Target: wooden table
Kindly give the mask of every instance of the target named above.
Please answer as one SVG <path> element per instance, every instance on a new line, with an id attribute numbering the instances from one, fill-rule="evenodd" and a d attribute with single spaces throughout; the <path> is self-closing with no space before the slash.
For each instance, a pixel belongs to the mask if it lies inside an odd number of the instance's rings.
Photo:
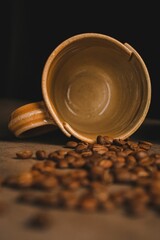
<path id="1" fill-rule="evenodd" d="M 0 187 L 0 201 L 6 202 L 7 206 L 6 211 L 0 217 L 0 240 L 17 240 L 21 239 L 26 240 L 43 240 L 48 239 L 63 240 L 61 239 L 70 240 L 121 240 L 119 239 L 126 240 L 132 239 L 137 240 L 160 240 L 160 215 L 154 213 L 149 211 L 144 217 L 138 218 L 134 218 L 128 217 L 120 212 L 109 213 L 103 212 L 87 213 L 68 210 L 50 209 L 42 210 L 35 206 L 31 206 L 17 203 L 16 199 L 20 191 L 18 190 Z M 0 108 L 1 112 L 0 123 L 0 175 L 4 177 L 11 175 L 20 173 L 29 170 L 30 168 L 36 160 L 29 160 L 18 161 L 15 157 L 16 152 L 22 149 L 30 149 L 34 151 L 37 149 L 45 149 L 47 152 L 62 148 L 68 139 L 58 129 L 53 133 L 49 133 L 42 136 L 38 136 L 30 139 L 20 140 L 14 137 L 8 130 L 7 126 L 10 114 L 13 110 L 25 103 L 21 101 L 9 100 L 4 99 L 0 101 Z M 131 138 L 135 141 L 141 139 L 154 142 L 153 147 L 154 151 L 160 152 L 160 139 L 159 135 L 160 131 L 160 121 L 147 118 L 140 128 Z M 26 222 L 29 217 L 40 211 L 48 211 L 53 219 L 53 226 L 46 230 L 35 230 L 26 227 Z"/>

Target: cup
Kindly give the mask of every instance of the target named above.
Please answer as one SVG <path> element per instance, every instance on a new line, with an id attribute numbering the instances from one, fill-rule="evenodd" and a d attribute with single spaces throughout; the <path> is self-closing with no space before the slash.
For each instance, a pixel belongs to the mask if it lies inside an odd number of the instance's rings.
<path id="1" fill-rule="evenodd" d="M 91 143 L 95 142 L 98 135 L 108 136 L 119 139 L 125 139 L 132 135 L 140 126 L 143 122 L 148 112 L 151 100 L 151 83 L 149 74 L 146 66 L 143 60 L 137 51 L 127 43 L 123 43 L 112 37 L 99 33 L 82 33 L 71 37 L 59 44 L 52 52 L 48 58 L 44 66 L 42 76 L 42 101 L 33 103 L 29 103 L 18 108 L 11 114 L 8 126 L 10 130 L 16 137 L 23 138 L 41 134 L 45 132 L 51 131 L 58 127 L 65 135 L 69 137 L 73 136 L 77 139 Z"/>

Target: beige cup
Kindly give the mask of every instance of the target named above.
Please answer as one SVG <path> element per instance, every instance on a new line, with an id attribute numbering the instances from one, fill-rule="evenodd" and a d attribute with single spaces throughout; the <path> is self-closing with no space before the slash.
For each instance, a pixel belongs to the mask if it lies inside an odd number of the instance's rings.
<path id="1" fill-rule="evenodd" d="M 151 86 L 150 77 L 146 66 L 140 55 L 127 43 L 123 44 L 117 40 L 107 35 L 96 33 L 84 33 L 73 36 L 66 40 L 56 47 L 48 58 L 43 69 L 42 80 L 42 88 L 43 100 L 39 102 L 27 104 L 15 110 L 11 115 L 9 122 L 9 129 L 19 138 L 41 134 L 44 132 L 53 130 L 58 126 L 67 137 L 73 136 L 83 141 L 91 142 L 95 142 L 97 135 L 106 135 L 115 138 L 124 139 L 132 135 L 140 126 L 143 122 L 148 112 L 151 99 Z"/>

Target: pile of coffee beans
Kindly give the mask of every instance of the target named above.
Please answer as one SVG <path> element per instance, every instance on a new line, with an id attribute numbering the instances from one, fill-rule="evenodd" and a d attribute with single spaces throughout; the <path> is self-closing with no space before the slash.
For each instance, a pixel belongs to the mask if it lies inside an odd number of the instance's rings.
<path id="1" fill-rule="evenodd" d="M 20 174 L 16 176 L 10 176 L 5 179 L 1 180 L 2 186 L 20 189 L 20 193 L 17 200 L 20 203 L 35 205 L 40 207 L 68 209 L 90 212 L 99 211 L 111 212 L 119 209 L 132 216 L 142 216 L 149 209 L 155 211 L 156 213 L 160 212 L 160 154 L 152 152 L 152 143 L 147 141 L 142 141 L 136 142 L 132 140 L 128 139 L 123 140 L 119 139 L 114 139 L 107 136 L 97 136 L 96 142 L 92 144 L 81 141 L 68 141 L 64 147 L 52 152 L 47 152 L 43 149 L 38 149 L 35 153 L 28 149 L 16 153 L 17 159 L 31 159 L 34 157 L 37 161 L 33 165 L 29 171 Z"/>

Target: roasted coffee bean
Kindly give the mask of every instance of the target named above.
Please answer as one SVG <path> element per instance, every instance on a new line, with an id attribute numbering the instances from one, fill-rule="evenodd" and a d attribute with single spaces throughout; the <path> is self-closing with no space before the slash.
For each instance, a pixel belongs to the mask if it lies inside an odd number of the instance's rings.
<path id="1" fill-rule="evenodd" d="M 125 171 L 121 172 L 117 172 L 117 173 L 115 177 L 117 182 L 121 183 L 125 182 L 123 183 L 127 182 L 126 183 L 129 182 L 130 182 L 130 176 L 131 176 L 129 172 L 128 171 Z"/>
<path id="2" fill-rule="evenodd" d="M 140 161 L 142 159 L 146 159 L 147 157 L 147 160 L 149 156 L 147 152 L 143 151 L 136 151 L 134 154 L 135 157 L 137 161 Z"/>
<path id="3" fill-rule="evenodd" d="M 74 141 L 69 141 L 66 143 L 66 147 L 70 148 L 74 148 L 77 147 L 78 143 Z"/>
<path id="4" fill-rule="evenodd" d="M 99 135 L 99 137 L 98 135 L 96 141 L 98 144 L 105 145 L 106 143 L 106 142 L 103 136 Z"/>
<path id="5" fill-rule="evenodd" d="M 55 152 L 50 152 L 48 156 L 48 159 L 51 160 L 58 162 L 63 159 L 64 159 L 64 155 L 58 153 L 60 152 L 57 151 L 53 151 Z"/>
<path id="6" fill-rule="evenodd" d="M 40 188 L 42 183 L 44 182 L 42 181 L 45 181 L 46 176 L 44 176 L 46 175 L 40 172 L 38 173 L 40 174 L 37 174 L 33 175 L 33 178 L 32 187 L 39 188 Z"/>
<path id="7" fill-rule="evenodd" d="M 152 175 L 153 179 L 158 180 L 160 180 L 160 171 L 156 171 L 158 170 L 154 171 Z"/>
<path id="8" fill-rule="evenodd" d="M 70 151 L 69 150 L 65 157 L 71 156 L 76 158 L 80 158 L 81 156 L 82 155 L 78 153 L 73 150 Z"/>
<path id="9" fill-rule="evenodd" d="M 44 163 L 42 162 L 38 162 L 36 163 L 32 166 L 32 170 L 43 171 L 44 165 Z"/>
<path id="10" fill-rule="evenodd" d="M 81 184 L 79 180 L 73 180 L 68 184 L 67 188 L 68 186 L 68 189 L 75 190 L 80 188 Z"/>
<path id="11" fill-rule="evenodd" d="M 144 168 L 139 166 L 140 167 L 136 167 L 133 171 L 135 173 L 136 173 L 138 177 L 149 177 L 149 172 L 145 169 Z"/>
<path id="12" fill-rule="evenodd" d="M 156 159 L 160 159 L 160 154 L 156 153 L 152 153 L 151 156 L 152 157 Z"/>
<path id="13" fill-rule="evenodd" d="M 1 187 L 5 186 L 17 188 L 20 191 L 27 188 L 27 192 L 19 196 L 19 202 L 31 204 L 41 207 L 61 208 L 92 212 L 100 210 L 111 212 L 117 208 L 123 209 L 128 215 L 141 216 L 150 208 L 160 212 L 160 153 L 151 152 L 152 143 L 145 141 L 140 141 L 136 142 L 129 139 L 114 139 L 108 136 L 104 136 L 98 135 L 96 139 L 95 143 L 90 144 L 83 141 L 68 141 L 64 147 L 46 154 L 45 150 L 39 150 L 35 151 L 36 160 L 45 160 L 36 163 L 31 167 L 30 171 L 13 176 L 9 176 L 1 181 Z M 38 192 L 41 191 L 41 194 L 35 195 L 35 188 L 38 188 Z M 121 185 L 128 188 L 125 190 L 121 190 Z M 118 189 L 114 192 L 114 187 Z M 29 192 L 29 189 L 34 192 Z M 65 148 L 71 148 L 70 150 Z"/>
<path id="14" fill-rule="evenodd" d="M 127 141 L 127 144 L 129 148 L 130 149 L 134 151 L 136 151 L 138 148 L 138 143 L 131 141 Z"/>
<path id="15" fill-rule="evenodd" d="M 77 207 L 78 205 L 78 196 L 75 191 L 67 190 L 63 190 L 59 192 L 58 193 L 59 206 L 64 207 L 62 208 L 67 208 L 72 209 Z"/>
<path id="16" fill-rule="evenodd" d="M 79 143 L 75 149 L 76 152 L 79 153 L 86 152 L 84 151 L 88 150 L 88 144 L 80 143 L 80 145 Z"/>
<path id="17" fill-rule="evenodd" d="M 81 156 L 85 158 L 89 157 L 93 155 L 93 152 L 92 151 L 88 149 L 88 150 L 85 151 L 81 153 Z"/>
<path id="18" fill-rule="evenodd" d="M 133 153 L 134 151 L 130 149 L 126 149 L 123 151 L 127 156 Z"/>
<path id="19" fill-rule="evenodd" d="M 138 143 L 139 148 L 143 150 L 148 150 L 152 147 L 149 145 L 140 143 L 139 145 Z"/>
<path id="20" fill-rule="evenodd" d="M 155 164 L 158 169 L 160 169 L 160 158 L 157 158 L 153 161 L 155 161 Z"/>
<path id="21" fill-rule="evenodd" d="M 98 202 L 96 198 L 93 196 L 89 194 L 87 194 L 82 197 L 81 198 L 79 201 L 79 206 L 77 207 L 81 210 L 89 212 L 93 212 L 93 211 L 97 210 L 98 206 Z"/>
<path id="22" fill-rule="evenodd" d="M 126 158 L 127 156 L 127 154 L 123 151 L 120 152 L 120 151 L 116 153 L 117 157 L 121 157 Z"/>
<path id="23" fill-rule="evenodd" d="M 104 202 L 108 200 L 109 196 L 109 192 L 107 190 L 106 186 L 100 185 L 102 186 L 97 187 L 99 188 L 94 188 L 94 191 L 92 193 L 97 201 L 98 201 L 98 204 Z"/>
<path id="24" fill-rule="evenodd" d="M 106 201 L 101 203 L 100 206 L 101 209 L 107 211 L 105 212 L 109 212 L 109 213 L 114 211 L 116 208 L 116 207 L 112 200 L 111 199 L 107 199 Z"/>
<path id="25" fill-rule="evenodd" d="M 136 158 L 132 155 L 130 155 L 126 157 L 126 165 L 128 169 L 134 169 L 136 167 L 137 163 Z"/>
<path id="26" fill-rule="evenodd" d="M 99 166 L 93 166 L 90 170 L 90 178 L 95 180 L 99 180 L 97 179 L 101 180 L 103 178 L 104 170 L 105 172 L 104 168 L 103 168 Z"/>
<path id="27" fill-rule="evenodd" d="M 105 141 L 105 145 L 109 145 L 113 143 L 113 138 L 112 138 L 108 136 L 103 136 L 103 137 Z"/>
<path id="28" fill-rule="evenodd" d="M 88 187 L 90 186 L 90 182 L 89 179 L 85 178 L 83 178 L 79 180 L 80 182 L 81 187 L 89 188 Z"/>
<path id="29" fill-rule="evenodd" d="M 150 178 L 138 178 L 136 182 L 137 185 L 143 187 L 144 188 L 148 188 L 150 186 L 152 179 Z"/>
<path id="30" fill-rule="evenodd" d="M 100 155 L 101 155 L 105 154 L 108 150 L 108 148 L 100 144 L 93 144 L 93 145 L 92 149 L 94 153 L 95 152 L 99 154 Z"/>
<path id="31" fill-rule="evenodd" d="M 56 153 L 63 157 L 65 157 L 65 156 L 68 152 L 68 150 L 64 149 L 60 149 L 56 151 Z"/>
<path id="32" fill-rule="evenodd" d="M 71 174 L 72 179 L 83 179 L 87 177 L 88 177 L 89 173 L 88 175 L 88 171 L 82 169 L 78 169 L 78 170 L 73 171 Z"/>
<path id="33" fill-rule="evenodd" d="M 44 180 L 39 186 L 40 186 L 40 188 L 47 190 L 51 190 L 57 187 L 58 185 L 58 181 L 56 177 L 52 176 L 47 176 Z"/>
<path id="34" fill-rule="evenodd" d="M 77 158 L 73 161 L 75 162 L 73 162 L 69 165 L 74 168 L 82 168 L 85 164 L 86 163 L 84 158 Z"/>
<path id="35" fill-rule="evenodd" d="M 68 168 L 69 164 L 66 159 L 63 159 L 59 161 L 57 165 L 57 167 L 61 168 L 65 169 L 63 168 Z"/>
<path id="36" fill-rule="evenodd" d="M 113 140 L 113 144 L 115 144 L 117 146 L 122 146 L 126 144 L 126 141 L 121 139 L 115 139 Z"/>
<path id="37" fill-rule="evenodd" d="M 121 207 L 122 205 L 123 203 L 124 205 L 125 200 L 124 196 L 123 191 L 119 191 L 117 192 L 111 193 L 110 196 L 111 201 L 113 202 L 116 207 Z"/>
<path id="38" fill-rule="evenodd" d="M 97 165 L 98 166 L 103 167 L 101 168 L 107 169 L 111 168 L 113 166 L 113 162 L 111 160 L 107 160 L 103 159 L 99 161 Z"/>
<path id="39" fill-rule="evenodd" d="M 21 173 L 21 174 L 17 176 L 17 186 L 23 188 L 27 188 L 32 186 L 33 181 L 33 177 L 31 173 L 32 172 L 23 172 L 25 173 Z"/>
<path id="40" fill-rule="evenodd" d="M 64 204 L 64 207 L 68 209 L 76 209 L 78 205 L 78 197 L 74 194 L 75 195 L 67 199 L 66 200 Z"/>
<path id="41" fill-rule="evenodd" d="M 30 159 L 32 157 L 33 153 L 31 150 L 21 150 L 23 151 L 16 152 L 16 155 L 18 159 Z"/>
<path id="42" fill-rule="evenodd" d="M 137 143 L 140 144 L 142 144 L 147 145 L 151 147 L 151 146 L 154 144 L 148 141 L 141 140 Z"/>
<path id="43" fill-rule="evenodd" d="M 125 163 L 123 162 L 116 162 L 113 164 L 113 168 L 118 169 L 119 168 L 123 168 L 125 165 Z"/>
<path id="44" fill-rule="evenodd" d="M 124 149 L 119 146 L 112 145 L 110 146 L 109 147 L 109 151 L 112 151 L 116 153 L 122 150 L 122 149 Z"/>
<path id="45" fill-rule="evenodd" d="M 36 154 L 36 158 L 39 160 L 42 160 L 47 159 L 47 155 L 46 151 L 42 150 L 37 150 L 35 154 Z"/>
<path id="46" fill-rule="evenodd" d="M 107 171 L 104 171 L 104 172 L 102 176 L 102 182 L 105 184 L 110 184 L 114 182 L 114 177 L 112 173 Z"/>
<path id="47" fill-rule="evenodd" d="M 153 164 L 154 163 L 154 159 L 149 157 L 148 155 L 148 157 L 140 159 L 139 161 L 139 165 L 145 167 L 147 167 Z"/>

